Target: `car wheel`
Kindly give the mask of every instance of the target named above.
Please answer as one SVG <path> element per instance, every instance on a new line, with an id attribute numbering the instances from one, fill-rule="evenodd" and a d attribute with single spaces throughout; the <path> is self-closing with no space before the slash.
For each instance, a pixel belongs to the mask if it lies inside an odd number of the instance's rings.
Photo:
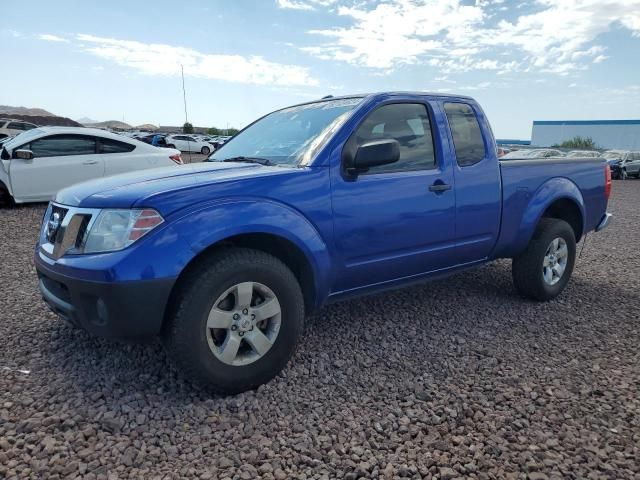
<path id="1" fill-rule="evenodd" d="M 201 154 L 205 155 L 209 155 L 210 151 L 210 148 L 205 146 L 201 148 Z"/>
<path id="2" fill-rule="evenodd" d="M 571 276 L 574 267 L 576 250 L 576 243 L 574 231 L 567 222 L 558 219 L 542 218 L 539 223 L 529 244 L 524 252 L 512 260 L 512 277 L 517 291 L 523 296 L 540 301 L 548 301 L 558 296 L 565 288 Z"/>
<path id="3" fill-rule="evenodd" d="M 9 207 L 14 205 L 13 199 L 8 190 L 6 186 L 1 182 L 0 183 L 0 207 Z"/>
<path id="4" fill-rule="evenodd" d="M 188 378 L 209 391 L 225 394 L 237 393 L 251 389 L 269 381 L 283 369 L 294 352 L 304 324 L 304 303 L 301 289 L 296 278 L 286 265 L 276 258 L 263 252 L 249 249 L 232 248 L 222 250 L 208 257 L 186 275 L 181 283 L 163 333 L 163 340 L 169 355 Z"/>

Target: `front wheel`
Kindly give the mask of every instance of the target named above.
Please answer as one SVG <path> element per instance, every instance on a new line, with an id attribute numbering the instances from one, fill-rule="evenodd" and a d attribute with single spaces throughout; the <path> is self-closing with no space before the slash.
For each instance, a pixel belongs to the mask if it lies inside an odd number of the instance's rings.
<path id="1" fill-rule="evenodd" d="M 201 154 L 205 155 L 209 155 L 210 151 L 210 148 L 205 146 L 201 148 Z"/>
<path id="2" fill-rule="evenodd" d="M 0 183 L 0 207 L 9 207 L 13 205 L 13 199 L 5 185 L 1 182 Z"/>
<path id="3" fill-rule="evenodd" d="M 542 218 L 526 250 L 512 260 L 512 274 L 515 287 L 521 295 L 540 301 L 548 301 L 558 296 L 565 288 L 571 276 L 575 264 L 576 246 L 575 234 L 571 226 L 563 220 L 548 218 Z"/>
<path id="4" fill-rule="evenodd" d="M 184 278 L 163 335 L 164 343 L 169 355 L 188 378 L 209 391 L 225 394 L 237 393 L 254 388 L 269 381 L 283 369 L 294 352 L 304 324 L 304 305 L 302 292 L 295 276 L 280 260 L 263 252 L 247 249 L 233 248 L 220 251 L 207 258 Z"/>

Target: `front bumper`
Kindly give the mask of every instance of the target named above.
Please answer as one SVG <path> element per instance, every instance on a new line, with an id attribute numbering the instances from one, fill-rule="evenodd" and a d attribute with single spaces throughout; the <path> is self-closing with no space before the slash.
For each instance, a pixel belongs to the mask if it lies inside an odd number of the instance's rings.
<path id="1" fill-rule="evenodd" d="M 35 264 L 39 280 L 39 286 L 43 299 L 52 311 L 66 321 L 86 330 L 96 336 L 111 338 L 142 338 L 154 336 L 160 333 L 165 311 L 175 278 L 168 278 L 120 282 L 107 282 L 91 281 L 68 276 L 56 271 L 55 264 L 51 265 L 42 258 L 38 248 L 35 253 Z"/>

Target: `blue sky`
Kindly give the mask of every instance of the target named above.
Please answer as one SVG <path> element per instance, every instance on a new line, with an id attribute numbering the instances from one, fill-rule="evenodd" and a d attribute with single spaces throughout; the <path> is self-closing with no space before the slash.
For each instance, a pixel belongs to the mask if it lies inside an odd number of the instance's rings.
<path id="1" fill-rule="evenodd" d="M 397 0 L 375 1 L 349 0 L 125 1 L 32 1 L 4 4 L 0 34 L 4 64 L 0 104 L 44 108 L 54 113 L 72 118 L 89 117 L 97 120 L 124 119 L 128 123 L 181 124 L 184 120 L 179 63 L 184 63 L 189 120 L 197 126 L 243 126 L 260 115 L 280 107 L 324 96 L 384 90 L 412 90 L 452 92 L 474 96 L 483 106 L 499 138 L 529 138 L 532 120 L 577 119 L 640 119 L 640 0 Z"/>

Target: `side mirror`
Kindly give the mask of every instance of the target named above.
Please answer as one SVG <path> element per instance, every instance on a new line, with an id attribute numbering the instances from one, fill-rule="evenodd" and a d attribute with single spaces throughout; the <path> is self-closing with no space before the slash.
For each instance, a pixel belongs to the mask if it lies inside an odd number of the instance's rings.
<path id="1" fill-rule="evenodd" d="M 32 150 L 20 149 L 19 150 L 15 150 L 13 153 L 13 158 L 17 159 L 28 160 L 32 160 L 34 157 Z"/>
<path id="2" fill-rule="evenodd" d="M 400 158 L 400 147 L 397 140 L 389 139 L 370 141 L 359 146 L 350 165 L 345 165 L 347 173 L 354 174 L 367 171 L 368 169 L 376 166 L 389 164 L 397 162 Z"/>

